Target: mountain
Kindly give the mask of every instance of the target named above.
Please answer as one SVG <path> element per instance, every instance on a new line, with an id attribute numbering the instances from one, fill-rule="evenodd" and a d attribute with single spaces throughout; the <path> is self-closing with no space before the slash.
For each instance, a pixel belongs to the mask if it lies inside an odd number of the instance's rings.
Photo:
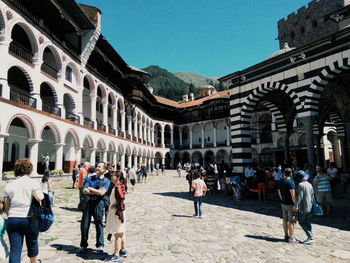
<path id="1" fill-rule="evenodd" d="M 151 78 L 148 84 L 154 89 L 153 92 L 156 95 L 170 99 L 176 101 L 182 100 L 182 96 L 188 93 L 189 84 L 184 81 L 165 69 L 155 65 L 152 65 L 142 69 L 150 74 Z"/>
<path id="2" fill-rule="evenodd" d="M 184 81 L 188 83 L 192 83 L 195 87 L 200 88 L 205 86 L 206 85 L 210 85 L 214 86 L 218 85 L 219 82 L 218 82 L 217 78 L 213 77 L 207 77 L 196 73 L 190 72 L 173 72 L 173 74 Z"/>

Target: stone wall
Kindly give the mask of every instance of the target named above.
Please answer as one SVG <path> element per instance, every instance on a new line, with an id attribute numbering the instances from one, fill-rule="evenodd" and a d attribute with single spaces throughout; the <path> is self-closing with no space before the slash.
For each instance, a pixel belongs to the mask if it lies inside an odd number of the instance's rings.
<path id="1" fill-rule="evenodd" d="M 278 23 L 279 45 L 282 50 L 284 43 L 288 43 L 290 47 L 299 47 L 333 33 L 339 29 L 338 23 L 334 20 L 329 18 L 329 14 L 350 4 L 350 0 L 314 0 L 306 6 L 299 8 L 296 12 L 289 14 L 287 18 L 281 19 Z"/>

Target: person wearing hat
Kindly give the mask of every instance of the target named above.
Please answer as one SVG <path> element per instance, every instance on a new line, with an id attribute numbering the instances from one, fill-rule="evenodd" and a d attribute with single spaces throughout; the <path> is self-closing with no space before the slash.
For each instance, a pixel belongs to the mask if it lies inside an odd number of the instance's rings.
<path id="1" fill-rule="evenodd" d="M 298 213 L 298 221 L 300 225 L 306 234 L 307 238 L 303 243 L 308 245 L 314 243 L 311 223 L 312 215 L 311 211 L 312 207 L 312 203 L 314 199 L 314 193 L 312 185 L 307 181 L 309 176 L 302 170 L 299 170 L 295 175 L 294 180 L 297 186 L 296 193 L 297 193 L 296 202 L 294 203 L 293 210 Z"/>

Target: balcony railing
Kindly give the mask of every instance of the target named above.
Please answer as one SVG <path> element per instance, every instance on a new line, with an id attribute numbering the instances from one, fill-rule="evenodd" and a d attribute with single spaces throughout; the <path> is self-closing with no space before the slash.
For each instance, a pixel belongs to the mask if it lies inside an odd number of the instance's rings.
<path id="1" fill-rule="evenodd" d="M 12 41 L 9 46 L 9 52 L 18 57 L 23 59 L 31 64 L 33 63 L 33 59 L 34 55 L 33 52 L 22 46 L 18 43 L 14 41 Z"/>
<path id="2" fill-rule="evenodd" d="M 42 111 L 44 111 L 58 116 L 61 117 L 61 110 L 60 108 L 53 105 L 49 103 L 47 103 L 43 101 L 42 102 Z"/>
<path id="3" fill-rule="evenodd" d="M 57 79 L 58 75 L 58 70 L 45 62 L 43 62 L 43 64 L 41 66 L 41 70 L 54 78 Z"/>
<path id="4" fill-rule="evenodd" d="M 84 117 L 84 126 L 88 127 L 92 129 L 94 129 L 94 122 L 87 117 Z"/>
<path id="5" fill-rule="evenodd" d="M 156 143 L 155 147 L 161 147 L 161 144 L 160 143 Z"/>
<path id="6" fill-rule="evenodd" d="M 131 135 L 130 134 L 126 134 L 126 138 L 129 140 L 131 140 Z"/>
<path id="7" fill-rule="evenodd" d="M 217 142 L 217 146 L 226 146 L 226 141 L 224 142 Z"/>
<path id="8" fill-rule="evenodd" d="M 80 122 L 80 117 L 77 115 L 76 115 L 73 113 L 66 111 L 65 117 L 66 119 L 79 124 Z"/>
<path id="9" fill-rule="evenodd" d="M 118 136 L 123 137 L 124 137 L 124 132 L 123 132 L 120 130 L 118 130 Z"/>
<path id="10" fill-rule="evenodd" d="M 98 123 L 97 126 L 97 130 L 101 131 L 106 132 L 106 126 L 102 124 Z"/>
<path id="11" fill-rule="evenodd" d="M 108 133 L 111 134 L 116 135 L 116 130 L 110 126 L 108 128 Z"/>
<path id="12" fill-rule="evenodd" d="M 36 108 L 36 99 L 32 97 L 28 94 L 23 93 L 19 91 L 12 89 L 10 91 L 10 100 L 20 104 L 23 104 L 31 107 Z"/>
<path id="13" fill-rule="evenodd" d="M 137 141 L 137 140 L 136 136 L 133 136 L 132 139 L 133 141 Z"/>
<path id="14" fill-rule="evenodd" d="M 192 148 L 201 148 L 201 144 L 192 144 Z"/>
<path id="15" fill-rule="evenodd" d="M 141 143 L 142 143 L 142 139 L 140 138 L 138 138 L 138 142 Z"/>
<path id="16" fill-rule="evenodd" d="M 165 148 L 171 148 L 171 144 L 165 144 Z"/>
<path id="17" fill-rule="evenodd" d="M 214 145 L 213 141 L 212 143 L 207 143 L 209 142 L 205 143 L 205 146 L 208 147 L 213 147 Z"/>

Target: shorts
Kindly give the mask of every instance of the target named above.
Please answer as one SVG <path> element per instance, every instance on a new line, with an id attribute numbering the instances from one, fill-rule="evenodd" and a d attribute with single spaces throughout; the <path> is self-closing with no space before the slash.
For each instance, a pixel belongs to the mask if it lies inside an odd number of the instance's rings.
<path id="1" fill-rule="evenodd" d="M 265 186 L 266 188 L 265 183 L 258 183 L 258 188 L 260 192 L 265 192 Z"/>
<path id="2" fill-rule="evenodd" d="M 147 174 L 143 174 L 142 177 L 142 178 L 146 178 L 147 176 Z"/>
<path id="3" fill-rule="evenodd" d="M 135 179 L 130 179 L 130 183 L 132 184 L 133 187 L 135 185 L 136 181 Z"/>
<path id="4" fill-rule="evenodd" d="M 290 205 L 281 204 L 283 220 L 285 220 L 289 222 L 290 223 L 295 223 L 295 221 L 293 219 L 293 211 L 292 207 L 294 206 Z"/>
<path id="5" fill-rule="evenodd" d="M 326 203 L 331 204 L 332 202 L 332 193 L 330 192 L 318 192 L 317 195 L 317 201 L 319 204 L 323 204 Z"/>

